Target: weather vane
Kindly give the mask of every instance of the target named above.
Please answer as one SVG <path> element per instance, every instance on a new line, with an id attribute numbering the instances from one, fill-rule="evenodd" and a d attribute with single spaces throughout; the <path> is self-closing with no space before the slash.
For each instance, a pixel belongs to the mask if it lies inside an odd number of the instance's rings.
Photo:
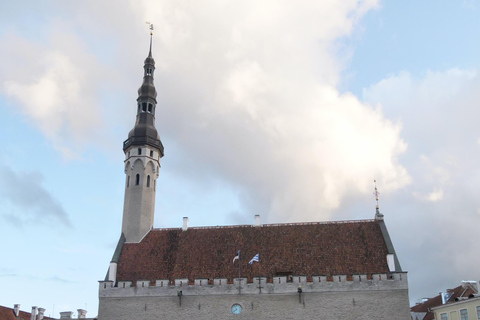
<path id="1" fill-rule="evenodd" d="M 150 35 L 153 35 L 153 31 L 154 29 L 153 24 L 147 21 L 145 23 L 149 25 L 150 33 Z"/>

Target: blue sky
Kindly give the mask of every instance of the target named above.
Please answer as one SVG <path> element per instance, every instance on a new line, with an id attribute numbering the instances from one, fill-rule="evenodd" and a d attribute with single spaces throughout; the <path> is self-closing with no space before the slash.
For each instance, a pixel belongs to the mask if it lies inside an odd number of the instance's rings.
<path id="1" fill-rule="evenodd" d="M 1 279 L 0 305 L 11 306 L 19 302 L 27 312 L 33 304 L 47 309 L 46 314 L 58 317 L 58 312 L 86 308 L 93 317 L 98 309 L 97 283 L 105 274 L 121 229 L 124 183 L 122 143 L 134 123 L 136 91 L 141 84 L 143 63 L 148 49 L 147 19 L 156 25 L 153 50 L 156 61 L 155 83 L 159 94 L 156 125 L 166 150 L 157 187 L 155 227 L 180 227 L 184 216 L 189 216 L 191 226 L 253 223 L 253 215 L 260 214 L 263 223 L 363 219 L 374 217 L 373 179 L 379 181 L 380 205 L 403 268 L 409 272 L 411 302 L 457 285 L 462 280 L 478 280 L 478 246 L 474 241 L 480 221 L 479 184 L 480 133 L 476 121 L 479 117 L 480 2 L 388 1 L 302 2 L 294 6 L 289 2 L 219 1 L 190 4 L 164 1 L 142 1 L 66 3 L 62 2 L 0 3 L 0 132 L 4 144 L 0 152 L 0 201 Z"/>

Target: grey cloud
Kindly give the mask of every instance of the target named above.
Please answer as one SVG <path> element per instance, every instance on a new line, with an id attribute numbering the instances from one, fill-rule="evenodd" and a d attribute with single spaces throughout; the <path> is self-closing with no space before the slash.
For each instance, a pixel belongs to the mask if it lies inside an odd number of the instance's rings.
<path id="1" fill-rule="evenodd" d="M 58 201 L 46 190 L 42 184 L 43 177 L 40 173 L 34 172 L 16 172 L 5 165 L 0 165 L 0 196 L 7 205 L 4 205 L 0 214 L 10 219 L 14 219 L 19 223 L 36 221 L 43 223 L 54 219 L 68 227 L 72 226 L 68 215 Z"/>

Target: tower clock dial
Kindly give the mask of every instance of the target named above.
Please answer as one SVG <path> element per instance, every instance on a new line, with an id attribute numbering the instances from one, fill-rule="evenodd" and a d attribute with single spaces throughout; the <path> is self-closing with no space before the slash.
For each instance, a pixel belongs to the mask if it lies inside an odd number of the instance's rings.
<path id="1" fill-rule="evenodd" d="M 231 308 L 232 313 L 235 314 L 240 314 L 242 310 L 242 309 L 241 305 L 237 304 L 234 304 Z"/>

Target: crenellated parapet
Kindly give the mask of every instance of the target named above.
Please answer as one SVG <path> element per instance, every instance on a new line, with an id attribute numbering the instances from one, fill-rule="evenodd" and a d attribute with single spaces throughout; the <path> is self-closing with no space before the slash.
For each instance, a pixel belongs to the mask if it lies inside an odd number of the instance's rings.
<path id="1" fill-rule="evenodd" d="M 193 284 L 187 278 L 170 280 L 166 279 L 157 279 L 154 284 L 149 280 L 139 280 L 134 283 L 130 281 L 119 281 L 115 286 L 113 281 L 100 281 L 99 290 L 100 297 L 156 296 L 177 296 L 180 290 L 184 296 L 193 295 L 243 294 L 285 294 L 298 293 L 300 287 L 302 293 L 313 293 L 376 290 L 397 290 L 408 289 L 408 280 L 406 271 L 388 274 L 354 275 L 347 277 L 346 275 L 320 276 L 307 277 L 302 275 L 290 277 L 284 276 L 273 277 L 269 282 L 266 277 L 255 277 L 252 282 L 248 283 L 246 278 L 234 278 L 232 283 L 226 278 L 210 279 L 194 279 Z"/>

